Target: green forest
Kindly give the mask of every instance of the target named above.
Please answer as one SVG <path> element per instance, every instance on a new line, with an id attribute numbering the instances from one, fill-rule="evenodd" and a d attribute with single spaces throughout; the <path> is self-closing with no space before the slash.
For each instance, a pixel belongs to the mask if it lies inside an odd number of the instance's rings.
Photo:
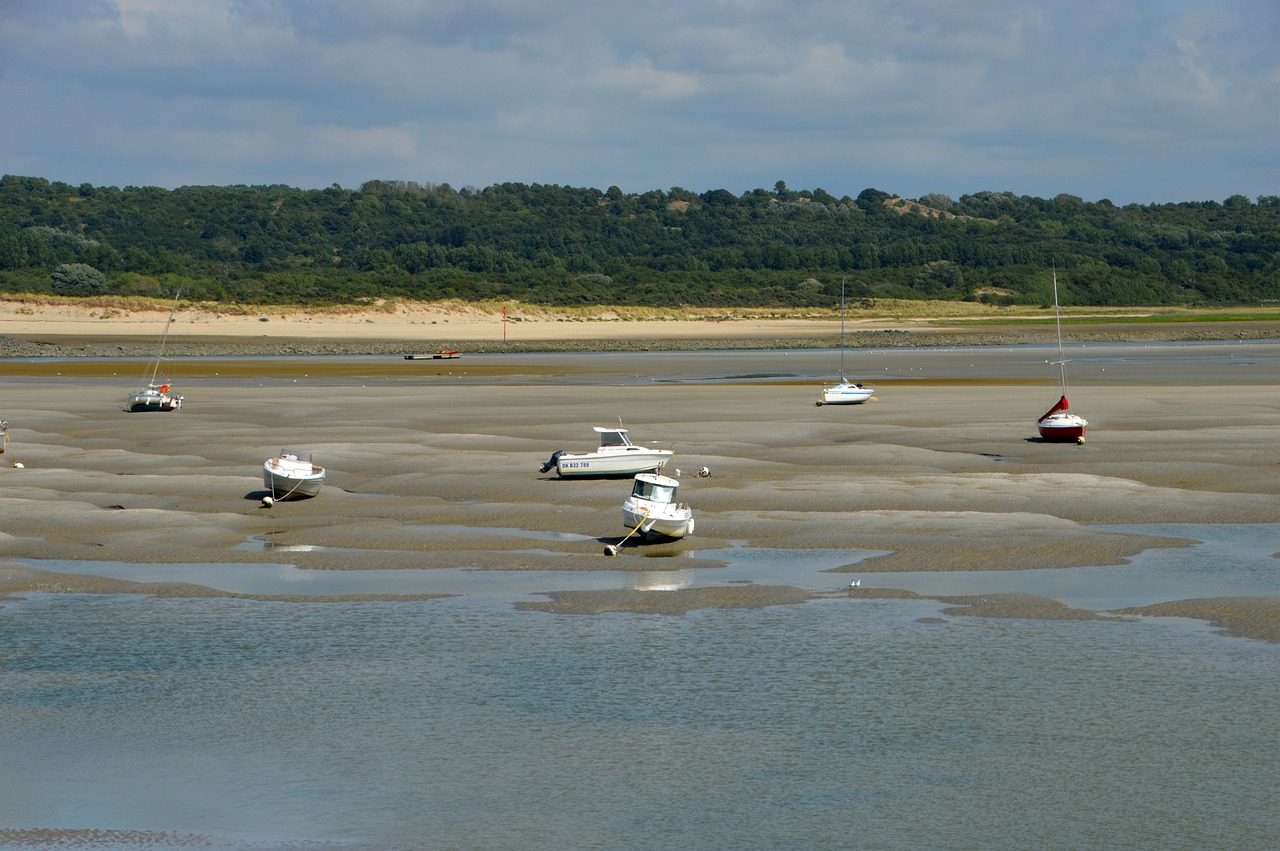
<path id="1" fill-rule="evenodd" d="M 0 181 L 0 291 L 84 297 L 106 295 L 172 297 L 240 304 L 342 304 L 377 298 L 474 301 L 505 299 L 550 306 L 615 305 L 729 307 L 830 307 L 844 286 L 851 299 L 967 300 L 1012 305 L 1051 304 L 1049 268 L 1057 268 L 1063 304 L 1181 306 L 1262 305 L 1280 303 L 1280 197 L 1235 195 L 1219 201 L 1120 206 L 1063 194 L 1050 199 L 996 192 L 904 199 L 877 188 L 838 198 L 820 189 L 792 190 L 783 183 L 737 195 L 721 188 L 697 193 L 677 187 L 640 193 L 511 182 L 482 188 L 372 180 L 359 187 L 306 190 L 281 185 L 156 187 L 72 185 L 35 177 L 5 175 Z"/>

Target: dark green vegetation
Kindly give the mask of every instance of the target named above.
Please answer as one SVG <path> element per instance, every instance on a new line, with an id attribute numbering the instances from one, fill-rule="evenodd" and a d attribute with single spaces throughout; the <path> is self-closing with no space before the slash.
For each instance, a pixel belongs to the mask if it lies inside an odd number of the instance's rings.
<path id="1" fill-rule="evenodd" d="M 1064 305 L 1260 305 L 1280 299 L 1280 196 L 1233 196 L 1221 202 L 1118 206 L 1061 195 L 1051 200 L 993 192 L 905 201 L 871 188 L 854 199 L 777 185 L 738 196 L 721 189 L 698 194 L 678 188 L 637 194 L 547 185 L 500 184 L 481 189 L 374 180 L 357 189 L 302 190 L 279 185 L 178 188 L 73 186 L 32 177 L 0 178 L 0 292 L 53 292 L 57 267 L 79 263 L 107 274 L 101 291 L 111 294 L 169 297 L 179 289 L 187 299 L 250 303 L 342 303 L 371 298 L 512 300 L 549 305 L 831 307 L 846 280 L 849 299 L 903 298 L 1042 305 L 1052 302 L 1049 268 L 1056 264 Z M 73 285 L 93 288 L 84 270 L 76 269 Z M 65 268 L 58 285 L 69 287 Z"/>

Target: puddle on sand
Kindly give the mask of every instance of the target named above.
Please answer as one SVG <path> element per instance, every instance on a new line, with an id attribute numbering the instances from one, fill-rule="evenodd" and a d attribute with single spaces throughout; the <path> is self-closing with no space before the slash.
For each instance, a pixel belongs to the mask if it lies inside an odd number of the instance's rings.
<path id="1" fill-rule="evenodd" d="M 1117 566 L 1005 571 L 858 572 L 854 566 L 882 551 L 822 549 L 769 549 L 740 546 L 676 554 L 662 560 L 674 570 L 630 571 L 607 569 L 610 560 L 603 555 L 567 554 L 531 547 L 530 554 L 600 560 L 602 569 L 545 570 L 409 569 L 387 570 L 305 570 L 289 564 L 136 564 L 124 562 L 22 559 L 21 563 L 56 572 L 89 574 L 140 582 L 186 582 L 233 593 L 264 595 L 439 594 L 469 595 L 505 601 L 523 600 L 552 591 L 635 589 L 656 590 L 734 584 L 791 585 L 811 591 L 838 591 L 857 578 L 861 588 L 905 589 L 927 597 L 1019 592 L 1048 597 L 1073 607 L 1102 610 L 1196 597 L 1276 595 L 1275 554 L 1280 547 L 1280 524 L 1099 527 L 1123 531 L 1195 538 L 1205 542 L 1192 547 L 1148 550 Z M 591 537 L 495 528 L 493 534 L 521 534 L 530 538 L 595 540 Z M 475 526 L 425 527 L 473 533 Z M 831 572 L 846 565 L 853 570 Z"/>
<path id="2" fill-rule="evenodd" d="M 262 552 L 372 552 L 364 549 L 325 546 L 301 543 L 288 543 L 271 540 L 269 536 L 276 533 L 268 533 L 251 536 L 232 549 L 239 551 Z"/>
<path id="3" fill-rule="evenodd" d="M 644 590 L 676 590 L 694 585 L 715 586 L 731 583 L 791 584 L 822 591 L 841 581 L 823 572 L 871 556 L 869 551 L 762 550 L 736 547 L 671 557 L 684 561 L 678 569 L 657 571 L 587 570 L 488 570 L 466 569 L 310 570 L 283 563 L 257 564 L 186 563 L 140 564 L 124 562 L 24 559 L 22 563 L 56 572 L 87 574 L 137 582 L 184 582 L 232 593 L 275 596 L 296 595 L 440 594 L 484 596 L 502 600 L 526 600 L 552 591 L 633 589 Z M 611 561 L 603 555 L 576 555 L 575 559 L 598 558 L 603 566 Z M 532 549 L 528 552 L 547 555 L 550 551 Z M 266 541 L 255 541 L 249 546 L 261 546 Z"/>
<path id="4" fill-rule="evenodd" d="M 436 525 L 414 524 L 404 528 L 438 532 L 446 534 L 452 533 L 551 541 L 595 541 L 596 537 L 575 533 L 552 532 L 511 527 L 493 527 L 441 524 Z M 287 553 L 294 552 L 360 552 L 374 554 L 382 550 L 328 546 L 272 540 L 271 536 L 280 533 L 271 532 L 251 536 L 233 548 L 238 551 Z M 568 555 L 559 552 L 530 550 L 525 552 L 539 552 L 551 555 Z"/>
<path id="5" fill-rule="evenodd" d="M 558 541 L 583 541 L 596 540 L 595 537 L 578 533 L 557 532 L 538 530 L 530 530 L 517 527 L 496 527 L 474 526 L 459 524 L 416 524 L 406 528 L 447 533 L 460 533 L 541 540 Z"/>

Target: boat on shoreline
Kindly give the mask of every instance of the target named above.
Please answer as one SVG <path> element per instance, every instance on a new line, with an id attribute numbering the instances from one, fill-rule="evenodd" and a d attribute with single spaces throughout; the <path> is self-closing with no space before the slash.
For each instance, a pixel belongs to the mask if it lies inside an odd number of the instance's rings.
<path id="1" fill-rule="evenodd" d="M 324 468 L 314 464 L 310 453 L 300 453 L 287 449 L 282 449 L 279 455 L 269 459 L 263 464 L 263 481 L 273 500 L 279 500 L 312 497 L 318 494 L 325 481 L 326 473 Z"/>
<path id="2" fill-rule="evenodd" d="M 1068 361 L 1065 357 L 1063 351 L 1057 281 L 1055 267 L 1053 277 L 1054 305 L 1058 347 L 1058 359 L 1050 363 L 1059 366 L 1061 387 L 1060 399 L 1044 414 L 1037 421 L 1038 432 L 1042 440 L 1053 442 L 1073 442 L 1083 445 L 1088 421 L 1083 417 L 1070 412 L 1067 391 L 1065 365 Z"/>
<path id="3" fill-rule="evenodd" d="M 142 386 L 129 396 L 125 410 L 129 412 L 166 412 L 180 410 L 184 396 L 175 393 L 169 380 L 162 371 L 163 354 L 168 332 L 175 316 L 179 296 L 175 296 L 174 302 L 158 343 L 156 354 L 147 367 L 141 382 Z"/>
<path id="4" fill-rule="evenodd" d="M 627 528 L 644 536 L 657 535 L 672 538 L 680 538 L 694 533 L 695 523 L 690 505 L 676 501 L 679 480 L 652 473 L 643 473 L 635 476 L 632 492 L 623 503 L 623 521 Z"/>
<path id="5" fill-rule="evenodd" d="M 599 444 L 595 452 L 573 453 L 558 449 L 540 468 L 540 473 L 546 473 L 554 469 L 561 478 L 634 475 L 643 472 L 659 472 L 674 454 L 674 450 L 640 446 L 631 442 L 627 429 L 595 426 L 594 431 L 598 434 Z"/>
<path id="6" fill-rule="evenodd" d="M 461 357 L 461 352 L 457 350 L 440 350 L 432 354 L 408 354 L 404 355 L 404 359 L 409 360 L 425 360 L 430 359 L 434 360 L 445 359 L 457 359 Z"/>

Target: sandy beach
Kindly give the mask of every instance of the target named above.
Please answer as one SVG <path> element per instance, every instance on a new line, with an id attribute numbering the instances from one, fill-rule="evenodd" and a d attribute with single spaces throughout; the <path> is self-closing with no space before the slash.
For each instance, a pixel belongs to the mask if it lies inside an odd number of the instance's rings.
<path id="1" fill-rule="evenodd" d="M 90 306 L 64 299 L 0 297 L 0 357 L 146 356 L 152 353 L 167 324 L 166 353 L 177 356 L 291 354 L 388 354 L 457 349 L 471 352 L 693 350 L 717 348 L 817 348 L 837 346 L 842 324 L 837 314 L 817 310 L 773 310 L 609 308 L 551 309 L 528 305 L 396 302 L 361 308 L 242 307 L 218 309 L 210 305 L 181 305 L 168 324 L 169 310 L 157 301 L 123 300 L 116 305 Z M 959 303 L 951 316 L 901 315 L 851 311 L 843 325 L 850 347 L 904 347 L 1048 342 L 1054 339 L 1053 315 L 1042 311 L 1018 314 L 1023 321 L 1009 324 L 1001 310 Z M 1259 321 L 1213 323 L 1181 318 L 1175 323 L 1145 324 L 1136 320 L 1144 314 L 1135 311 L 1132 316 L 1107 314 L 1103 323 L 1065 326 L 1064 337 L 1073 341 L 1272 339 L 1280 334 L 1280 323 Z"/>
<path id="2" fill-rule="evenodd" d="M 1219 359 L 1124 360 L 1133 347 L 1112 330 L 1118 360 L 1095 359 L 1073 367 L 1072 403 L 1092 420 L 1085 446 L 1047 444 L 1035 437 L 1034 419 L 1057 395 L 1043 352 L 1030 357 L 1007 347 L 905 351 L 891 346 L 859 351 L 850 376 L 876 385 L 876 397 L 860 407 L 815 407 L 819 386 L 835 367 L 835 351 L 804 348 L 682 353 L 680 340 L 809 340 L 839 329 L 800 319 L 768 322 L 661 322 L 661 336 L 675 351 L 541 354 L 466 352 L 456 361 L 409 361 L 401 357 L 200 358 L 176 364 L 187 403 L 175 414 L 128 414 L 121 409 L 144 364 L 135 359 L 6 360 L 0 390 L 0 417 L 9 423 L 9 443 L 0 468 L 0 590 L 131 590 L 126 582 L 43 574 L 12 558 L 225 563 L 287 561 L 314 569 L 415 568 L 675 570 L 681 553 L 730 545 L 883 551 L 853 568 L 861 575 L 881 571 L 1005 570 L 1115 564 L 1152 546 L 1186 546 L 1188 541 L 1102 531 L 1099 523 L 1272 523 L 1280 516 L 1279 343 L 1237 343 Z M 638 440 L 675 448 L 673 468 L 698 516 L 698 535 L 681 541 L 626 547 L 616 559 L 603 556 L 601 546 L 622 537 L 619 506 L 629 486 L 616 480 L 563 481 L 537 471 L 553 450 L 593 448 L 592 426 L 622 421 Z M 176 324 L 171 334 L 228 344 L 270 326 L 272 339 L 377 341 L 399 350 L 443 318 L 401 317 L 385 324 L 275 317 L 192 318 Z M 143 338 L 158 327 L 157 316 L 98 318 L 0 313 L 0 336 L 22 343 Z M 316 499 L 262 506 L 261 462 L 284 447 L 307 451 L 329 470 L 328 484 Z M 555 343 L 601 326 L 552 321 L 509 323 L 508 332 Z M 493 336 L 494 316 L 449 318 L 452 341 Z M 1270 607 L 1242 631 L 1280 641 L 1278 613 Z M 613 339 L 650 340 L 654 322 L 609 324 Z M 539 542 L 492 533 L 504 527 L 587 537 Z M 1011 612 L 1054 617 L 1046 604 L 1021 602 Z M 210 590 L 164 584 L 148 593 L 203 594 Z M 753 602 L 770 605 L 791 592 L 762 590 Z"/>

